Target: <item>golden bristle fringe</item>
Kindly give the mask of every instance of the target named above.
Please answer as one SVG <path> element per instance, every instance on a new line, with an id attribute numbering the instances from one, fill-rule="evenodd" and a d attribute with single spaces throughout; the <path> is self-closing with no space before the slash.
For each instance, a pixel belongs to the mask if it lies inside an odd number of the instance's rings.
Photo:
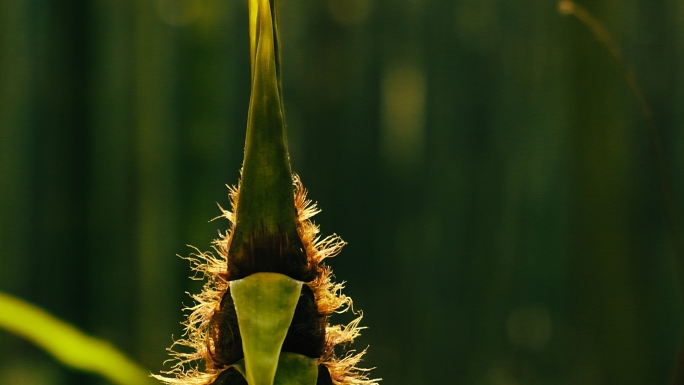
<path id="1" fill-rule="evenodd" d="M 229 186 L 229 193 L 231 204 L 231 211 L 220 208 L 223 214 L 217 218 L 227 218 L 231 223 L 231 228 L 224 234 L 219 233 L 219 238 L 212 242 L 212 247 L 216 253 L 198 251 L 183 259 L 189 260 L 194 273 L 191 278 L 197 280 L 206 279 L 202 292 L 191 296 L 196 304 L 183 310 L 190 312 L 186 320 L 182 323 L 185 327 L 183 338 L 174 342 L 168 350 L 172 358 L 166 361 L 173 363 L 171 370 L 161 373 L 174 376 L 151 375 L 167 385 L 210 385 L 225 369 L 215 369 L 209 350 L 214 346 L 208 346 L 212 341 L 208 338 L 210 321 L 230 283 L 223 278 L 226 272 L 231 236 L 236 223 L 233 213 L 237 212 L 237 202 L 239 187 Z M 307 193 L 298 176 L 294 173 L 293 180 L 298 232 L 305 249 L 309 264 L 315 266 L 317 270 L 316 278 L 311 282 L 305 283 L 313 290 L 319 314 L 328 315 L 345 312 L 352 309 L 352 300 L 342 293 L 343 283 L 332 283 L 332 274 L 330 268 L 321 263 L 324 259 L 336 256 L 346 243 L 338 236 L 334 234 L 322 239 L 318 235 L 320 228 L 309 219 L 320 212 L 315 203 L 305 197 Z M 343 357 L 337 357 L 334 352 L 334 346 L 353 342 L 363 328 L 358 326 L 363 314 L 359 312 L 359 316 L 347 325 L 326 326 L 324 354 L 320 358 L 320 363 L 328 367 L 334 385 L 377 385 L 376 380 L 368 380 L 366 372 L 371 369 L 358 368 L 357 366 L 365 352 L 350 351 Z M 189 352 L 176 351 L 176 346 Z M 201 361 L 205 361 L 204 370 L 200 366 Z"/>

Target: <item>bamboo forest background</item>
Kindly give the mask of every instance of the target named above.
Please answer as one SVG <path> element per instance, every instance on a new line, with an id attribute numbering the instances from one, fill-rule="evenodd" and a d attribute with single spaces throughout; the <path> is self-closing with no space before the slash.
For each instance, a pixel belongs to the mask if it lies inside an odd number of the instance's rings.
<path id="1" fill-rule="evenodd" d="M 283 86 L 292 163 L 323 211 L 316 219 L 324 234 L 339 233 L 349 244 L 330 264 L 364 315 L 365 330 L 355 348 L 370 347 L 364 363 L 386 384 L 666 384 L 684 333 L 684 308 L 658 180 L 646 133 L 646 122 L 615 61 L 578 19 L 560 16 L 554 0 L 282 0 Z M 249 92 L 247 5 L 245 0 L 2 0 L 0 8 L 0 290 L 31 301 L 89 333 L 112 342 L 151 371 L 160 370 L 173 336 L 181 337 L 182 304 L 192 303 L 186 292 L 198 292 L 200 283 L 188 279 L 187 243 L 206 251 L 226 220 L 208 221 L 220 214 L 215 202 L 228 207 L 226 184 L 237 183 L 242 157 Z M 594 0 L 584 5 L 608 26 L 638 76 L 662 136 L 668 164 L 680 207 L 684 197 L 684 3 L 678 0 Z M 106 384 L 101 378 L 66 369 L 30 343 L 0 331 L 0 382 L 10 384 Z"/>

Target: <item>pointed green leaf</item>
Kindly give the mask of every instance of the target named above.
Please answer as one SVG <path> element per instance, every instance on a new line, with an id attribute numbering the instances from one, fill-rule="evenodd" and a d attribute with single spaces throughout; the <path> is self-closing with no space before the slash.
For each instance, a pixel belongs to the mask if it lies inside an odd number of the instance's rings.
<path id="1" fill-rule="evenodd" d="M 275 12 L 276 3 L 271 4 L 270 0 L 250 0 L 250 37 L 252 60 L 252 85 L 245 150 L 240 191 L 237 204 L 236 217 L 237 221 L 231 244 L 231 254 L 236 258 L 241 258 L 240 250 L 256 233 L 267 235 L 283 234 L 289 242 L 296 245 L 300 243 L 296 228 L 291 169 L 288 155 L 281 93 L 280 89 L 278 35 Z"/>
<path id="2" fill-rule="evenodd" d="M 251 385 L 273 385 L 282 346 L 293 317 L 296 306 L 301 292 L 302 282 L 278 273 L 256 273 L 240 280 L 230 281 L 230 292 L 234 302 L 242 340 L 247 382 Z"/>

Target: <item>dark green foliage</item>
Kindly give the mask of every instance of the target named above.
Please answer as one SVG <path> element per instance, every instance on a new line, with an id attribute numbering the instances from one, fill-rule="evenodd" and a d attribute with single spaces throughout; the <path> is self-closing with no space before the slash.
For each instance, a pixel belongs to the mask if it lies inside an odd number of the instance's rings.
<path id="1" fill-rule="evenodd" d="M 289 0 L 282 3 L 283 85 L 293 166 L 322 207 L 323 233 L 338 232 L 349 244 L 342 259 L 329 261 L 360 309 L 366 309 L 364 324 L 370 328 L 357 348 L 372 346 L 363 364 L 389 384 L 505 384 L 665 384 L 684 330 L 684 308 L 674 272 L 661 200 L 641 115 L 616 65 L 587 29 L 575 20 L 558 15 L 554 0 L 402 1 L 378 0 Z M 0 289 L 27 299 L 99 337 L 108 339 L 157 373 L 172 335 L 180 338 L 180 304 L 200 288 L 187 281 L 187 264 L 174 256 L 188 254 L 185 244 L 207 245 L 226 221 L 205 222 L 219 214 L 213 201 L 228 206 L 224 184 L 238 181 L 243 151 L 250 74 L 246 6 L 242 1 L 0 1 L 0 247 Z M 679 0 L 588 1 L 584 4 L 610 28 L 640 80 L 662 133 L 680 207 L 684 188 L 684 11 Z M 23 341 L 1 332 L 0 374 L 34 384 L 90 384 L 97 380 L 69 372 Z M 407 138 L 392 129 L 391 113 L 406 113 Z M 387 96 L 406 89 L 416 98 L 404 108 Z"/>

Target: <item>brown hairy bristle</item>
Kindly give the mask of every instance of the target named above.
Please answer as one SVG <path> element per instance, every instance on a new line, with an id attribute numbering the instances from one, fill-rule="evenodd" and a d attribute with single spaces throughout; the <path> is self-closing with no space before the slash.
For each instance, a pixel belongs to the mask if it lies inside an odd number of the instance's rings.
<path id="1" fill-rule="evenodd" d="M 352 300 L 342 293 L 343 284 L 333 282 L 331 270 L 323 261 L 338 254 L 345 244 L 336 234 L 321 239 L 318 235 L 320 228 L 309 219 L 320 211 L 306 196 L 306 191 L 297 175 L 293 175 L 294 199 L 297 216 L 297 230 L 304 249 L 305 259 L 303 264 L 298 254 L 281 238 L 254 236 L 248 250 L 253 258 L 239 266 L 232 262 L 229 253 L 231 237 L 235 226 L 233 213 L 237 210 L 239 187 L 229 187 L 231 204 L 231 211 L 221 208 L 222 216 L 231 222 L 231 229 L 213 242 L 214 252 L 202 252 L 198 250 L 185 259 L 189 260 L 194 274 L 193 279 L 206 279 L 202 292 L 191 296 L 196 304 L 183 310 L 190 312 L 183 324 L 185 328 L 183 336 L 168 349 L 173 364 L 170 370 L 154 377 L 169 385 L 219 385 L 238 375 L 232 365 L 243 357 L 239 332 L 234 306 L 229 292 L 230 281 L 261 271 L 279 272 L 306 283 L 296 309 L 294 318 L 283 346 L 283 350 L 320 359 L 319 384 L 330 383 L 337 385 L 374 385 L 376 380 L 368 380 L 367 370 L 356 367 L 366 350 L 359 352 L 350 351 L 343 357 L 336 356 L 334 350 L 336 346 L 349 344 L 359 335 L 361 315 L 347 325 L 328 325 L 328 315 L 352 310 Z M 272 258 L 265 265 L 259 262 L 260 256 L 278 251 L 277 258 Z"/>

